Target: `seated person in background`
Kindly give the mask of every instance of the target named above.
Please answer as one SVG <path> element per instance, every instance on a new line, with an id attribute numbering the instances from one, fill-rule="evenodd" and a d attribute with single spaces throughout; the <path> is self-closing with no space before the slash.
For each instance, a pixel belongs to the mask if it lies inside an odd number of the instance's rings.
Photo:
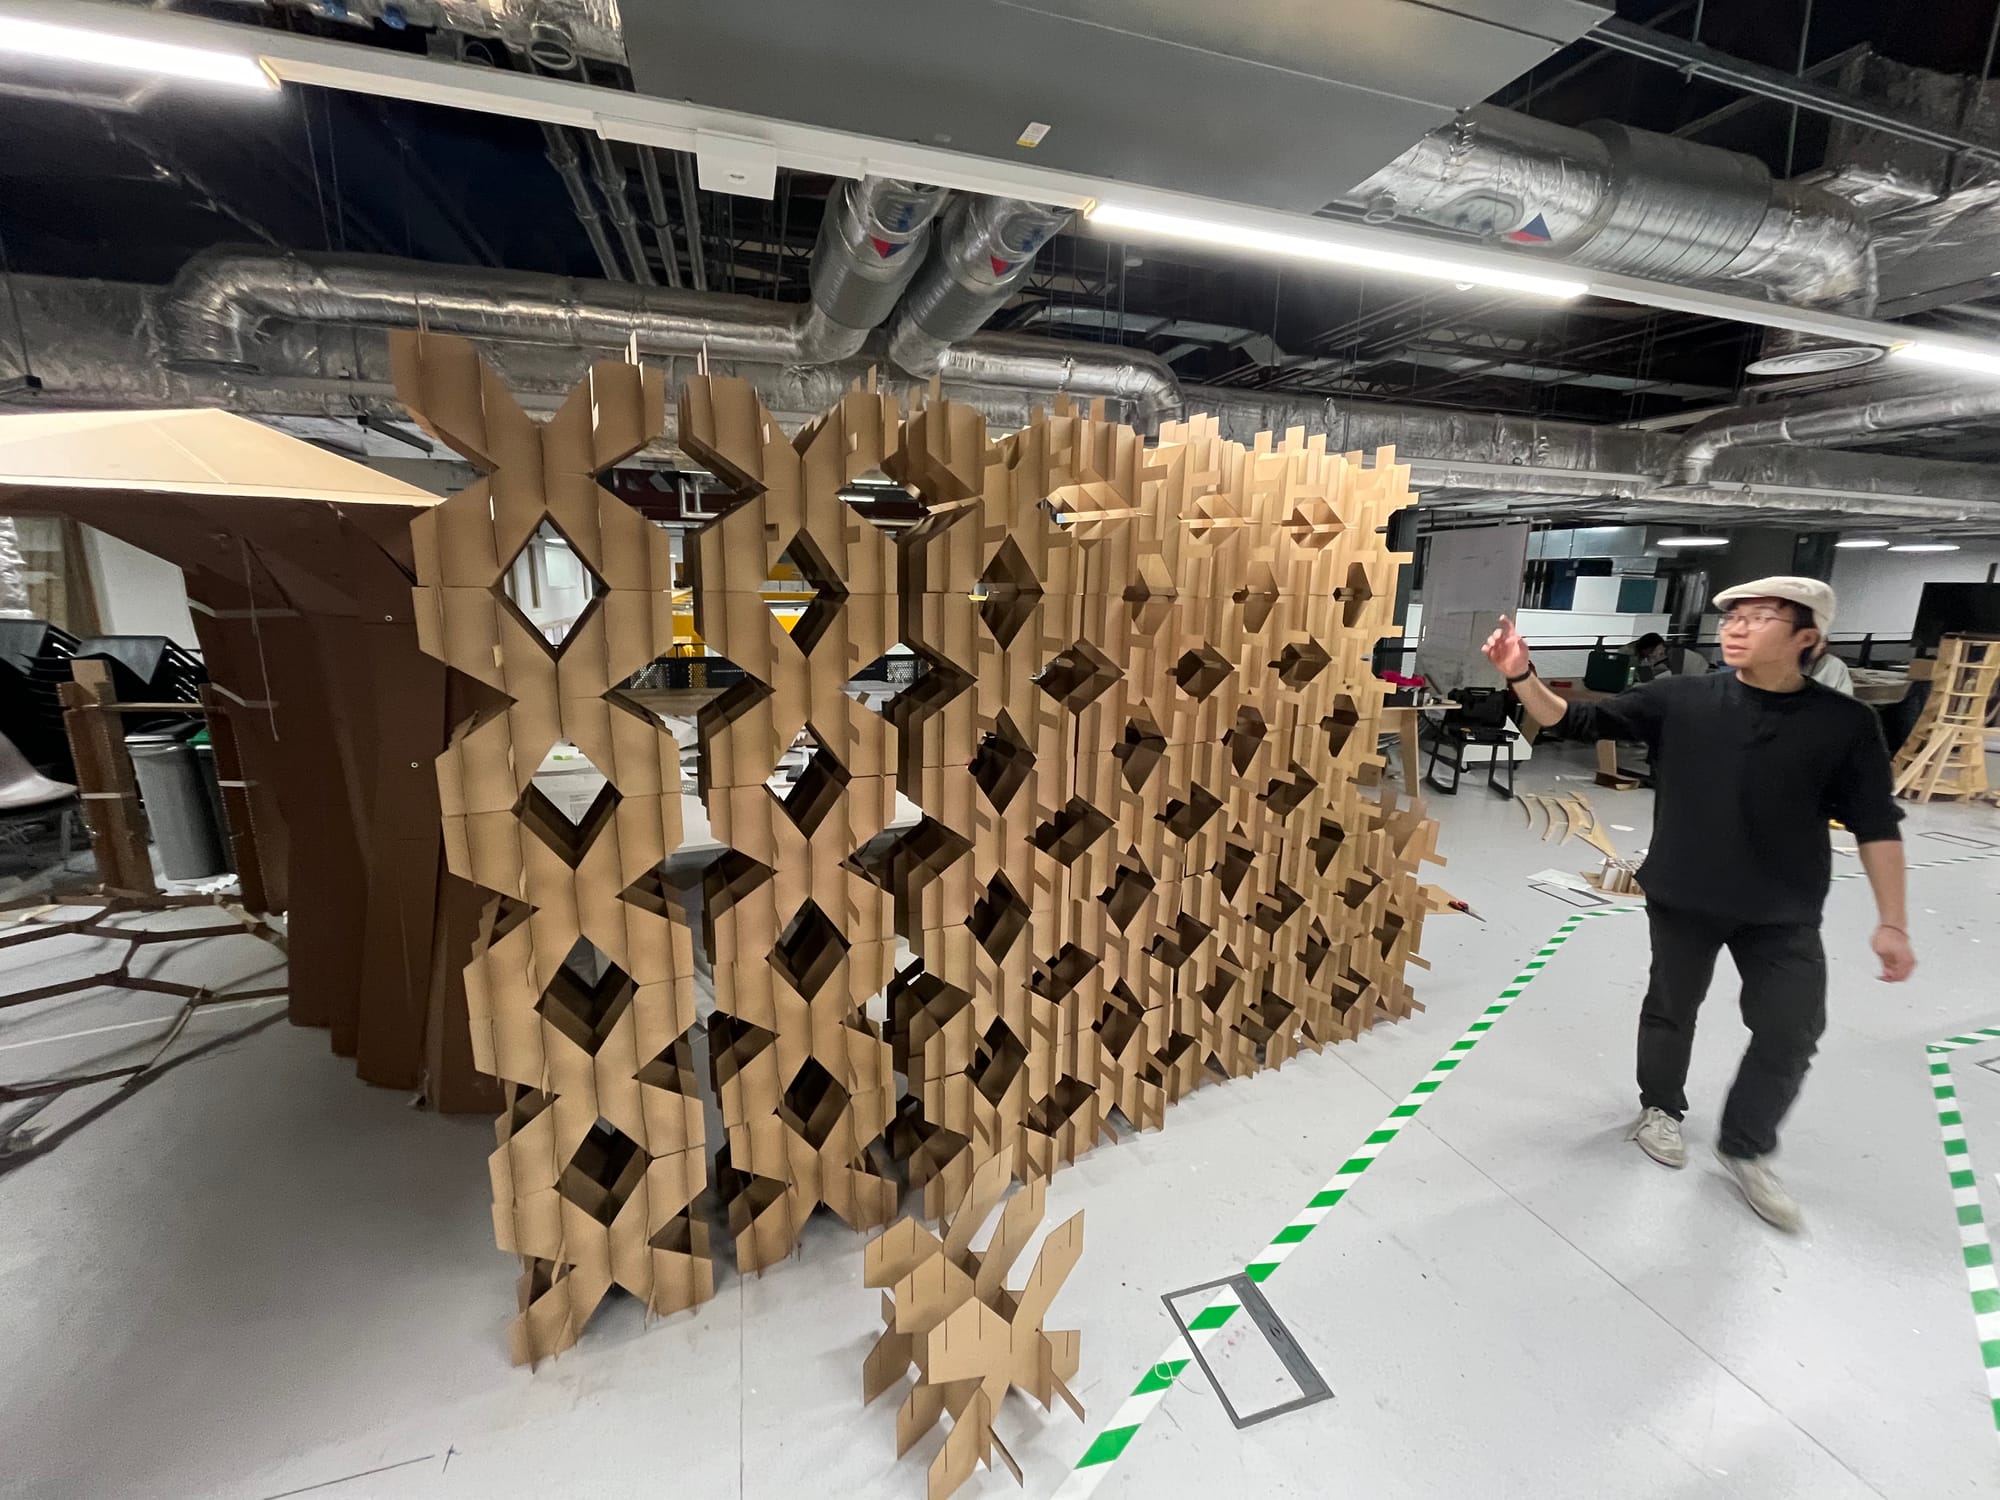
<path id="1" fill-rule="evenodd" d="M 1854 696 L 1854 687 L 1851 673 L 1846 663 L 1840 658 L 1832 654 L 1828 647 L 1822 644 L 1819 656 L 1815 659 L 1804 674 L 1811 679 L 1850 697 Z"/>
<path id="2" fill-rule="evenodd" d="M 1648 632 L 1635 640 L 1630 647 L 1636 663 L 1634 678 L 1638 682 L 1651 681 L 1658 677 L 1680 675 L 1705 675 L 1711 669 L 1707 658 L 1694 648 L 1670 644 L 1658 632 Z"/>

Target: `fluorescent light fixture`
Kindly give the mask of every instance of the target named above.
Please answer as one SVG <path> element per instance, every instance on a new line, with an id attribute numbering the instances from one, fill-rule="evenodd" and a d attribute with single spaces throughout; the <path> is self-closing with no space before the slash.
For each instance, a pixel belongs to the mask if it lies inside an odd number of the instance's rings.
<path id="1" fill-rule="evenodd" d="M 1098 203 L 1087 210 L 1089 221 L 1099 226 L 1265 254 L 1312 260 L 1330 264 L 1438 279 L 1464 287 L 1485 287 L 1556 299 L 1573 299 L 1589 291 L 1586 282 L 1462 263 L 1442 257 L 1363 246 L 1342 240 L 1338 226 L 1329 224 L 1325 233 L 1291 233 L 1240 224 Z"/>
<path id="2" fill-rule="evenodd" d="M 1887 539 L 1875 538 L 1848 538 L 1837 541 L 1834 545 L 1836 549 L 1855 550 L 1888 548 L 1891 544 Z"/>
<path id="3" fill-rule="evenodd" d="M 0 17 L 0 55 L 10 55 L 274 92 L 279 83 L 256 58 L 240 53 L 161 42 L 103 30 Z"/>
<path id="4" fill-rule="evenodd" d="M 1904 543 L 1891 545 L 1887 550 L 1899 553 L 1941 553 L 1961 550 L 1959 544 L 1944 542 L 1930 542 L 1928 543 Z"/>
<path id="5" fill-rule="evenodd" d="M 1654 545 L 1671 548 L 1700 548 L 1725 547 L 1730 544 L 1728 538 L 1696 535 L 1661 537 Z"/>
<path id="6" fill-rule="evenodd" d="M 1894 345 L 1889 356 L 1898 360 L 1992 376 L 2000 376 L 2000 346 L 1990 351 L 1937 343 L 1920 339 Z"/>

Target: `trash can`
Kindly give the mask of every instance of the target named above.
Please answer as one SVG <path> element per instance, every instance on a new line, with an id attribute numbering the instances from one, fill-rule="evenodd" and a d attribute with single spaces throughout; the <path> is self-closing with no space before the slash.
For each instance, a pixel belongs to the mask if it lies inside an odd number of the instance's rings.
<path id="1" fill-rule="evenodd" d="M 142 804 L 167 878 L 179 880 L 198 879 L 222 874 L 226 870 L 220 833 L 216 825 L 197 754 L 189 740 L 203 726 L 197 721 L 182 726 L 130 733 L 125 737 L 138 783 Z"/>
<path id="2" fill-rule="evenodd" d="M 233 846 L 229 836 L 229 823 L 216 766 L 214 746 L 209 729 L 205 725 L 193 735 L 189 742 L 196 754 L 213 827 L 216 831 L 220 853 L 225 869 L 233 874 L 236 870 Z"/>

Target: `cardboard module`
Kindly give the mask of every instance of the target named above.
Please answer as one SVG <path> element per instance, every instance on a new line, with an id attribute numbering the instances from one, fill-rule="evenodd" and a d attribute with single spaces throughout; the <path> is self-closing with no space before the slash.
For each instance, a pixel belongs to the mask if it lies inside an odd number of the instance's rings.
<path id="1" fill-rule="evenodd" d="M 418 614 L 424 648 L 504 699 L 505 708 L 464 720 L 437 766 L 449 868 L 488 893 L 466 986 L 476 1054 L 511 1096 L 493 1165 L 498 1235 L 530 1261 L 515 1352 L 530 1359 L 565 1346 L 614 1280 L 669 1308 L 708 1294 L 707 1222 L 694 1195 L 712 1184 L 743 1271 L 781 1261 L 818 1205 L 862 1229 L 890 1223 L 906 1180 L 935 1218 L 983 1182 L 1039 1182 L 1107 1136 L 1112 1115 L 1151 1129 L 1194 1087 L 1269 1067 L 1416 1008 L 1406 975 L 1437 893 L 1418 877 L 1436 826 L 1380 788 L 1383 685 L 1368 668 L 1374 643 L 1395 633 L 1388 516 L 1413 501 L 1393 453 L 1335 455 L 1301 431 L 1230 444 L 1206 418 L 1168 426 L 1156 443 L 1063 401 L 996 441 L 976 411 L 936 398 L 909 411 L 863 387 L 790 438 L 743 381 L 699 375 L 680 392 L 679 442 L 735 492 L 688 545 L 694 618 L 705 644 L 745 673 L 697 717 L 699 792 L 722 850 L 703 875 L 703 932 L 716 988 L 704 1039 L 725 1139 L 705 1143 L 694 1083 L 689 938 L 652 870 L 678 840 L 672 737 L 624 711 L 619 685 L 674 641 L 664 537 L 592 478 L 660 430 L 658 377 L 626 365 L 605 365 L 546 428 L 529 422 L 460 341 L 397 337 L 398 384 L 419 420 L 488 475 L 417 523 Z M 542 524 L 557 527 L 604 590 L 568 640 L 552 651 L 506 602 L 500 580 Z M 557 741 L 573 741 L 611 785 L 578 823 L 537 801 L 530 772 Z M 840 491 L 877 471 L 907 485 L 926 515 L 896 537 L 860 518 Z M 917 657 L 917 679 L 877 713 L 845 686 L 899 641 Z M 760 595 L 780 566 L 812 584 L 812 598 L 788 631 Z M 795 744 L 806 767 L 782 798 L 767 785 Z M 898 789 L 922 811 L 916 826 L 888 832 Z"/>
<path id="2" fill-rule="evenodd" d="M 863 1363 L 863 1400 L 869 1404 L 915 1369 L 917 1375 L 897 1415 L 897 1454 L 900 1458 L 947 1414 L 952 1428 L 928 1469 L 927 1500 L 944 1500 L 996 1454 L 1020 1484 L 1023 1471 L 992 1428 L 1008 1390 L 1020 1389 L 1051 1412 L 1059 1396 L 1081 1421 L 1085 1410 L 1067 1385 L 1080 1364 L 1080 1332 L 1044 1330 L 1046 1313 L 1082 1252 L 1083 1213 L 1078 1213 L 1047 1234 L 1023 1289 L 1010 1291 L 1005 1280 L 1039 1227 L 1045 1212 L 1045 1186 L 1038 1181 L 1008 1200 L 984 1250 L 974 1251 L 971 1244 L 1005 1196 L 1011 1174 L 1004 1158 L 990 1158 L 935 1235 L 913 1219 L 902 1219 L 865 1247 L 864 1282 L 885 1291 L 880 1306 L 885 1327 Z"/>

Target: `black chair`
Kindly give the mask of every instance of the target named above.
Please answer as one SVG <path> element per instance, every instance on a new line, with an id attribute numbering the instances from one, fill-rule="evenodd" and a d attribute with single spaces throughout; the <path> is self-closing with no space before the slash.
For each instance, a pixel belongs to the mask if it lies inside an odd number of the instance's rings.
<path id="1" fill-rule="evenodd" d="M 1488 688 L 1462 688 L 1453 695 L 1460 706 L 1439 716 L 1432 733 L 1431 751 L 1424 778 L 1427 784 L 1445 795 L 1456 795 L 1465 768 L 1464 755 L 1468 744 L 1489 747 L 1487 783 L 1496 794 L 1511 798 L 1514 794 L 1514 731 L 1509 716 L 1512 695 L 1504 690 Z M 1437 777 L 1440 763 L 1453 771 L 1449 786 Z M 1503 786 L 1498 775 L 1504 749 L 1506 776 Z"/>
<path id="2" fill-rule="evenodd" d="M 59 692 L 60 684 L 71 680 L 70 662 L 77 639 L 44 620 L 0 619 L 0 732 L 7 735 L 34 768 L 59 782 L 75 780 Z"/>

